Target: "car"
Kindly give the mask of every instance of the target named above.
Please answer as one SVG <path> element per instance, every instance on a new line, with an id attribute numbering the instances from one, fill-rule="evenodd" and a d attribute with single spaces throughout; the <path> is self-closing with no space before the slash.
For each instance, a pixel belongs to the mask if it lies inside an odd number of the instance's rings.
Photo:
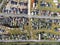
<path id="1" fill-rule="evenodd" d="M 11 1 L 11 4 L 13 4 L 17 5 L 17 2 L 13 1 Z"/>

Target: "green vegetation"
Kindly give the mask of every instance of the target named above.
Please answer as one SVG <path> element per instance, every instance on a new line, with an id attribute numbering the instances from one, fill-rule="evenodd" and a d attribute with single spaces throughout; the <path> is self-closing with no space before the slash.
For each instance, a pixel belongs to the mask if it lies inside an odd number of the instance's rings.
<path id="1" fill-rule="evenodd" d="M 60 43 L 58 42 L 1 42 L 0 45 L 60 45 Z"/>

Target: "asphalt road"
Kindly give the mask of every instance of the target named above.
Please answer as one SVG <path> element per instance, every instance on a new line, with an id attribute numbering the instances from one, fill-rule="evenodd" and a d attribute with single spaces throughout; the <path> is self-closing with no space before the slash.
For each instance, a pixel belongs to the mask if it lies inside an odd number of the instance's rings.
<path id="1" fill-rule="evenodd" d="M 54 40 L 56 41 L 48 40 L 0 40 L 0 42 L 60 42 L 60 40 Z"/>
<path id="2" fill-rule="evenodd" d="M 12 17 L 22 17 L 33 18 L 42 18 L 49 19 L 47 18 L 54 19 L 60 19 L 60 16 L 53 17 L 51 16 L 42 16 L 34 15 L 22 14 L 12 14 L 0 13 L 0 16 L 4 16 L 7 17 L 11 16 Z"/>

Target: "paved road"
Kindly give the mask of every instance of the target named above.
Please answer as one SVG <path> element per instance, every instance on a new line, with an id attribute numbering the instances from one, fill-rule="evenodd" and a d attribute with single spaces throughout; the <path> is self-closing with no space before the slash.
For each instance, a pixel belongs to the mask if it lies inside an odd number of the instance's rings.
<path id="1" fill-rule="evenodd" d="M 34 18 L 44 18 L 49 19 L 47 18 L 54 19 L 60 19 L 60 16 L 53 17 L 49 16 L 43 16 L 33 15 L 21 14 L 12 14 L 0 13 L 0 16 L 10 17 L 8 16 L 15 17 L 23 17 Z"/>
<path id="2" fill-rule="evenodd" d="M 48 40 L 0 40 L 0 42 L 60 42 L 60 40 L 58 41 L 59 40 L 54 41 Z"/>

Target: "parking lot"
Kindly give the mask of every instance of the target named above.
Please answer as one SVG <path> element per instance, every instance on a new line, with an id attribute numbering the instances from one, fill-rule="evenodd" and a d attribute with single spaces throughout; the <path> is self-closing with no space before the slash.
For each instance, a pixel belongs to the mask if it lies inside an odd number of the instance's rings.
<path id="1" fill-rule="evenodd" d="M 58 18 L 60 15 L 59 9 L 60 7 L 59 1 L 57 1 L 55 2 L 55 0 L 53 3 L 52 0 L 50 2 L 47 0 L 38 0 L 40 1 L 36 0 L 32 0 L 31 5 L 31 11 L 29 12 L 31 12 L 29 16 L 28 13 L 28 0 L 24 0 L 26 1 L 22 0 L 18 1 L 14 0 L 8 0 L 5 5 L 2 9 L 1 13 L 2 12 L 6 17 L 2 16 L 1 18 L 0 16 L 0 40 L 60 40 L 60 18 Z M 57 2 L 59 4 L 55 5 L 55 4 Z M 54 10 L 57 9 L 57 11 Z M 21 17 L 19 17 L 20 14 Z M 25 16 L 26 13 L 26 18 Z M 53 6 L 54 5 L 56 6 Z M 15 15 L 17 16 L 14 16 Z"/>

